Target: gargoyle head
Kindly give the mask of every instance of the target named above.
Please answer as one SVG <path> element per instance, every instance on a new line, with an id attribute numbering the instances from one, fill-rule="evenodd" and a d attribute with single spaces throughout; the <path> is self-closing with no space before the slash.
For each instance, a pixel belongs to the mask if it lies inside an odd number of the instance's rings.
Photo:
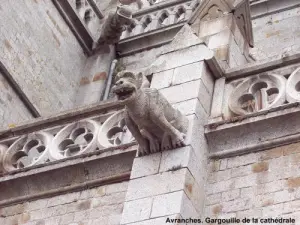
<path id="1" fill-rule="evenodd" d="M 134 100 L 136 96 L 139 89 L 149 87 L 149 83 L 146 77 L 141 73 L 138 73 L 136 76 L 134 73 L 127 71 L 121 71 L 116 75 L 115 80 L 115 84 L 112 88 L 112 92 L 116 94 L 118 99 L 124 103 Z"/>

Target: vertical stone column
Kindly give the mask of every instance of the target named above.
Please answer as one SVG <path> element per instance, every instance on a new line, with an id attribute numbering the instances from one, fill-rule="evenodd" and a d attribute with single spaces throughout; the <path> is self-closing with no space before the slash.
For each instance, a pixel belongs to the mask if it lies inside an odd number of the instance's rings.
<path id="1" fill-rule="evenodd" d="M 203 125 L 206 123 L 210 110 L 214 84 L 213 78 L 204 61 L 205 58 L 212 57 L 213 52 L 206 47 L 192 32 L 189 26 L 185 26 L 177 35 L 171 44 L 165 48 L 165 50 L 150 69 L 153 76 L 151 87 L 159 89 L 160 91 L 174 107 L 178 109 L 189 118 L 190 124 L 187 142 L 187 146 L 142 157 L 136 158 L 134 161 L 125 201 L 121 222 L 122 225 L 128 224 L 137 225 L 159 225 L 171 222 L 167 224 L 178 224 L 171 219 L 178 219 L 201 218 L 205 197 L 205 185 L 207 173 L 207 147 L 205 138 Z"/>

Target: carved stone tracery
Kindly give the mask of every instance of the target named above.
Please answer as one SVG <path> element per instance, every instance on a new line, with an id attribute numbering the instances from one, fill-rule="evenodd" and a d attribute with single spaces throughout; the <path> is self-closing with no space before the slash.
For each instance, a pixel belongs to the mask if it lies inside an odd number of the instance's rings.
<path id="1" fill-rule="evenodd" d="M 130 132 L 125 125 L 123 112 L 122 110 L 98 117 L 89 119 L 85 119 L 77 122 L 53 128 L 6 140 L 0 141 L 0 173 L 7 172 L 53 161 L 59 160 L 86 153 L 128 143 L 134 140 Z"/>
<path id="2" fill-rule="evenodd" d="M 238 115 L 243 115 L 267 109 L 284 104 L 285 100 L 285 90 L 286 80 L 283 76 L 275 75 L 259 75 L 248 78 L 244 80 L 236 86 L 230 95 L 228 105 L 231 111 Z"/>
<path id="3" fill-rule="evenodd" d="M 12 171 L 16 169 L 19 169 L 30 166 L 44 163 L 49 161 L 49 147 L 54 136 L 46 132 L 40 131 L 41 132 L 32 133 L 21 137 L 16 140 L 5 152 L 3 159 L 3 167 L 5 171 Z"/>

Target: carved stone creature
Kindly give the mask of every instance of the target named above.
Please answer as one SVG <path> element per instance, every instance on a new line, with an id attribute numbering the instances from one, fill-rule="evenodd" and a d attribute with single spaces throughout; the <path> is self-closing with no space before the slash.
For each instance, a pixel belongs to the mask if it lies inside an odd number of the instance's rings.
<path id="1" fill-rule="evenodd" d="M 132 17 L 132 11 L 124 6 L 121 7 L 118 7 L 117 11 L 114 13 L 109 13 L 109 14 L 104 23 L 101 32 L 100 36 L 96 44 L 96 48 L 94 49 L 94 53 L 99 47 L 100 46 L 105 44 L 112 45 L 118 43 L 122 34 L 122 32 L 127 28 L 125 27 L 129 25 L 133 22 Z"/>
<path id="2" fill-rule="evenodd" d="M 167 100 L 157 89 L 149 88 L 149 83 L 146 78 L 141 72 L 136 75 L 131 72 L 123 71 L 116 75 L 115 85 L 113 86 L 112 90 L 117 96 L 121 103 L 125 105 L 125 121 L 127 126 L 135 138 L 139 145 L 139 156 L 183 146 L 186 145 L 184 141 L 187 131 L 188 123 L 188 119 L 184 116 L 178 110 L 173 108 Z"/>

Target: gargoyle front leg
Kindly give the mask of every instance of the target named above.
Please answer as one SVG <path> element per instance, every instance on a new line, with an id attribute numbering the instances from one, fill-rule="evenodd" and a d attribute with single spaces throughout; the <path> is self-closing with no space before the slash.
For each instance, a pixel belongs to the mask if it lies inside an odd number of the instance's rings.
<path id="1" fill-rule="evenodd" d="M 156 137 L 155 137 L 149 132 L 145 129 L 141 129 L 140 131 L 142 135 L 148 139 L 149 140 L 150 148 L 151 153 L 155 153 L 160 151 L 160 144 Z"/>
<path id="2" fill-rule="evenodd" d="M 147 155 L 150 153 L 149 144 L 148 142 L 143 136 L 140 132 L 139 128 L 138 127 L 131 118 L 128 114 L 127 112 L 124 113 L 125 118 L 125 122 L 127 126 L 131 133 L 134 137 L 138 143 L 139 144 L 138 155 L 140 156 Z"/>
<path id="3" fill-rule="evenodd" d="M 169 123 L 163 114 L 157 114 L 154 112 L 152 112 L 151 118 L 153 122 L 154 123 L 158 125 L 162 130 L 168 134 L 172 135 L 171 136 L 173 148 L 180 147 L 185 145 L 184 138 L 185 138 L 185 134 L 176 129 L 171 123 Z"/>

